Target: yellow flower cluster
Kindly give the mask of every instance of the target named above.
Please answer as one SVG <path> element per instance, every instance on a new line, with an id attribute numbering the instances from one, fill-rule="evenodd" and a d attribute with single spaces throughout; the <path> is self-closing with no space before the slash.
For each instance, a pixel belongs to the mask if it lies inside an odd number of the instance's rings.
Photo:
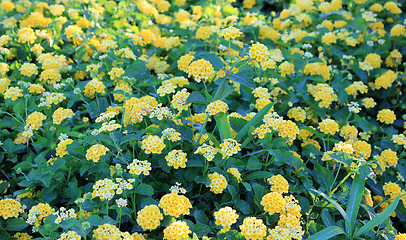
<path id="1" fill-rule="evenodd" d="M 108 122 L 104 122 L 101 127 L 100 130 L 102 132 L 112 132 L 122 127 L 121 126 L 121 125 L 116 123 L 116 120 L 112 120 Z"/>
<path id="2" fill-rule="evenodd" d="M 242 235 L 247 239 L 253 239 L 251 240 L 258 239 L 263 239 L 267 236 L 267 231 L 266 227 L 263 222 L 262 219 L 258 219 L 255 217 L 248 217 L 244 219 L 243 224 L 239 226 Z"/>
<path id="3" fill-rule="evenodd" d="M 177 60 L 178 68 L 178 69 L 184 72 L 187 72 L 189 67 L 189 65 L 193 60 L 195 58 L 194 56 L 190 54 L 187 54 L 179 58 L 178 62 Z"/>
<path id="4" fill-rule="evenodd" d="M 65 157 L 63 156 L 70 154 L 66 151 L 68 144 L 69 146 L 72 142 L 73 144 L 73 140 L 68 138 L 68 139 L 61 140 L 61 142 L 57 145 L 56 152 L 56 156 L 60 158 Z"/>
<path id="5" fill-rule="evenodd" d="M 354 82 L 345 89 L 348 95 L 353 95 L 355 97 L 357 96 L 358 92 L 362 94 L 364 94 L 368 92 L 368 87 L 361 81 L 357 81 L 355 82 Z"/>
<path id="6" fill-rule="evenodd" d="M 140 175 L 140 174 L 149 175 L 151 168 L 151 163 L 146 160 L 142 161 L 135 159 L 134 159 L 132 163 L 127 166 L 127 169 L 129 169 L 129 173 L 131 174 Z"/>
<path id="7" fill-rule="evenodd" d="M 358 131 L 355 127 L 348 124 L 344 126 L 343 126 L 340 131 L 340 136 L 344 138 L 344 139 L 350 141 L 348 142 L 353 142 L 357 139 Z"/>
<path id="8" fill-rule="evenodd" d="M 160 199 L 159 206 L 163 211 L 165 215 L 169 215 L 178 218 L 182 215 L 189 215 L 192 206 L 188 198 L 183 195 L 179 195 L 175 192 L 171 192 L 171 193 L 165 195 Z"/>
<path id="9" fill-rule="evenodd" d="M 165 156 L 168 166 L 172 166 L 176 169 L 181 168 L 185 168 L 186 166 L 187 158 L 187 154 L 185 153 L 181 150 L 172 150 Z"/>
<path id="10" fill-rule="evenodd" d="M 33 112 L 27 117 L 26 122 L 25 130 L 31 129 L 32 130 L 37 130 L 43 125 L 43 121 L 47 118 L 45 115 L 40 112 Z"/>
<path id="11" fill-rule="evenodd" d="M 361 140 L 356 140 L 352 145 L 353 150 L 355 151 L 355 156 L 357 157 L 361 157 L 361 155 L 364 159 L 368 159 L 371 155 L 371 145 L 366 142 Z"/>
<path id="12" fill-rule="evenodd" d="M 94 79 L 92 80 L 86 84 L 85 88 L 84 88 L 83 92 L 85 96 L 90 98 L 94 98 L 96 93 L 104 93 L 105 91 L 105 86 L 101 81 L 97 79 Z"/>
<path id="13" fill-rule="evenodd" d="M 147 95 L 142 97 L 138 99 L 138 98 L 133 97 L 125 102 L 123 106 L 124 109 L 123 124 L 125 128 L 128 124 L 133 124 L 138 123 L 143 121 L 144 117 L 151 113 L 158 105 L 157 101 L 154 97 L 150 96 Z"/>
<path id="14" fill-rule="evenodd" d="M 54 209 L 47 203 L 39 203 L 31 208 L 28 214 L 28 218 L 26 222 L 31 225 L 34 225 L 39 226 L 43 220 L 45 220 L 50 214 L 54 212 Z"/>
<path id="15" fill-rule="evenodd" d="M 31 63 L 25 63 L 20 67 L 20 71 L 21 75 L 23 75 L 29 77 L 33 75 L 37 75 L 38 73 L 38 68 L 35 64 Z"/>
<path id="16" fill-rule="evenodd" d="M 391 182 L 384 184 L 383 188 L 385 195 L 389 195 L 392 200 L 396 198 L 397 196 L 401 194 L 401 189 L 399 185 L 395 183 Z"/>
<path id="17" fill-rule="evenodd" d="M 214 212 L 215 222 L 215 224 L 223 227 L 223 229 L 228 230 L 230 229 L 232 224 L 236 223 L 237 220 L 239 216 L 234 209 L 228 206 L 222 208 L 218 211 Z"/>
<path id="18" fill-rule="evenodd" d="M 162 132 L 162 139 L 167 139 L 171 141 L 171 142 L 175 142 L 181 140 L 181 134 L 176 130 L 172 128 L 167 128 L 163 131 Z"/>
<path id="19" fill-rule="evenodd" d="M 227 104 L 224 102 L 220 100 L 216 100 L 216 101 L 210 103 L 206 108 L 205 112 L 212 116 L 218 113 L 226 113 L 228 110 L 229 109 Z"/>
<path id="20" fill-rule="evenodd" d="M 334 120 L 330 119 L 325 119 L 320 123 L 319 124 L 319 129 L 322 133 L 327 134 L 334 135 L 339 129 L 339 125 Z"/>
<path id="21" fill-rule="evenodd" d="M 384 109 L 379 111 L 377 116 L 377 120 L 383 123 L 390 124 L 392 124 L 396 119 L 396 117 L 393 111 L 389 109 Z"/>
<path id="22" fill-rule="evenodd" d="M 198 147 L 196 151 L 193 153 L 198 154 L 202 154 L 207 161 L 212 161 L 219 150 L 216 148 L 210 145 L 208 145 L 204 143 L 203 145 Z"/>
<path id="23" fill-rule="evenodd" d="M 264 44 L 257 42 L 251 46 L 249 50 L 249 57 L 257 61 L 262 65 L 269 57 L 269 54 L 268 49 Z"/>
<path id="24" fill-rule="evenodd" d="M 304 69 L 304 73 L 308 75 L 320 75 L 323 77 L 324 81 L 329 81 L 331 76 L 330 73 L 332 70 L 331 66 L 327 66 L 327 64 L 322 62 L 317 62 L 313 63 L 307 63 Z"/>
<path id="25" fill-rule="evenodd" d="M 327 84 L 322 84 L 320 83 L 316 85 L 308 84 L 307 86 L 309 93 L 314 97 L 316 101 L 321 101 L 318 106 L 322 107 L 329 108 L 331 103 L 338 100 L 337 96 L 334 92 L 333 88 Z"/>
<path id="26" fill-rule="evenodd" d="M 261 204 L 264 208 L 265 212 L 270 213 L 268 214 L 272 215 L 276 213 L 280 213 L 284 208 L 286 206 L 286 202 L 281 193 L 277 192 L 272 192 L 263 196 L 262 201 L 261 199 Z"/>
<path id="27" fill-rule="evenodd" d="M 386 89 L 392 86 L 393 82 L 397 79 L 398 76 L 399 75 L 391 70 L 389 70 L 379 76 L 375 81 L 375 83 L 374 85 L 376 89 L 380 89 L 382 88 Z"/>
<path id="28" fill-rule="evenodd" d="M 288 144 L 291 145 L 296 138 L 296 137 L 299 133 L 299 129 L 296 124 L 290 120 L 282 120 L 278 126 L 277 127 L 278 135 L 284 138 L 288 137 Z"/>
<path id="29" fill-rule="evenodd" d="M 191 231 L 188 226 L 186 222 L 182 221 L 178 221 L 171 223 L 169 226 L 164 229 L 164 239 L 172 240 L 181 239 L 187 239 L 189 234 L 191 233 Z"/>
<path id="30" fill-rule="evenodd" d="M 188 109 L 191 104 L 186 104 L 186 102 L 190 94 L 185 87 L 182 90 L 177 92 L 173 97 L 171 102 L 173 107 L 177 109 L 179 111 L 183 111 Z"/>
<path id="31" fill-rule="evenodd" d="M 271 129 L 264 124 L 261 124 L 259 127 L 255 128 L 253 132 L 252 131 L 252 135 L 255 135 L 253 136 L 260 138 L 258 139 L 263 139 L 267 133 L 271 133 Z"/>
<path id="32" fill-rule="evenodd" d="M 241 182 L 242 181 L 241 174 L 237 168 L 231 167 L 233 168 L 229 168 L 228 167 L 227 172 L 232 174 L 237 180 L 239 182 Z"/>
<path id="33" fill-rule="evenodd" d="M 230 26 L 220 31 L 219 34 L 220 37 L 224 37 L 225 39 L 226 40 L 235 39 L 242 35 L 241 34 L 240 30 L 232 26 Z"/>
<path id="34" fill-rule="evenodd" d="M 32 238 L 32 236 L 31 236 L 27 233 L 18 232 L 12 236 L 15 238 L 17 238 L 17 240 L 31 240 Z"/>
<path id="35" fill-rule="evenodd" d="M 132 239 L 131 234 L 127 233 L 129 232 L 124 232 L 124 233 L 119 230 L 119 228 L 114 225 L 106 223 L 107 224 L 100 225 L 94 230 L 93 231 L 93 238 L 95 238 L 97 240 L 119 239 Z"/>
<path id="36" fill-rule="evenodd" d="M 404 148 L 406 148 L 406 136 L 404 134 L 401 134 L 397 135 L 393 135 L 391 140 L 395 143 L 399 145 L 403 145 Z"/>
<path id="37" fill-rule="evenodd" d="M 70 109 L 65 109 L 61 107 L 59 107 L 53 114 L 52 119 L 53 117 L 53 123 L 56 124 L 60 125 L 62 121 L 68 118 L 70 118 L 74 116 L 74 114 L 72 110 Z"/>
<path id="38" fill-rule="evenodd" d="M 100 160 L 100 157 L 104 156 L 109 149 L 103 145 L 99 144 L 95 144 L 88 149 L 86 153 L 86 159 L 90 161 L 91 160 L 96 163 Z"/>
<path id="39" fill-rule="evenodd" d="M 285 76 L 290 74 L 295 73 L 294 66 L 295 68 L 294 64 L 290 63 L 287 61 L 283 62 L 279 67 L 280 71 L 282 77 L 286 77 Z"/>
<path id="40" fill-rule="evenodd" d="M 188 75 L 189 77 L 192 76 L 195 78 L 196 82 L 200 82 L 203 78 L 204 81 L 207 81 L 214 76 L 214 70 L 212 64 L 208 61 L 204 59 L 198 59 L 200 60 L 193 61 L 189 66 L 187 70 Z"/>
<path id="41" fill-rule="evenodd" d="M 235 140 L 230 138 L 231 139 L 224 139 L 223 143 L 220 144 L 221 149 L 220 151 L 223 157 L 223 159 L 227 158 L 241 151 L 241 150 L 240 146 L 242 145 Z"/>
<path id="42" fill-rule="evenodd" d="M 22 206 L 20 202 L 10 198 L 6 198 L 8 199 L 4 199 L 0 200 L 0 216 L 6 219 L 14 217 L 17 218 L 19 214 L 23 212 L 23 210 Z"/>
<path id="43" fill-rule="evenodd" d="M 142 149 L 148 154 L 152 153 L 156 154 L 160 154 L 162 151 L 166 146 L 164 143 L 163 139 L 157 136 L 150 135 L 145 139 L 142 140 L 142 144 L 141 149 Z"/>
<path id="44" fill-rule="evenodd" d="M 58 239 L 56 240 L 80 240 L 81 238 L 81 236 L 77 233 L 73 231 L 69 231 L 65 233 L 62 233 Z"/>
<path id="45" fill-rule="evenodd" d="M 145 230 L 153 230 L 157 228 L 160 224 L 160 222 L 163 218 L 163 216 L 158 207 L 159 206 L 153 205 L 149 205 L 147 206 L 146 206 L 141 210 L 137 212 L 137 223 Z"/>
<path id="46" fill-rule="evenodd" d="M 278 174 L 279 175 L 275 175 L 270 178 L 267 179 L 268 182 L 271 186 L 271 191 L 273 192 L 277 192 L 281 194 L 286 193 L 288 193 L 289 186 L 288 182 L 282 175 Z"/>
<path id="47" fill-rule="evenodd" d="M 11 87 L 7 89 L 4 93 L 4 99 L 10 99 L 14 101 L 15 100 L 19 97 L 23 96 L 22 93 L 22 89 L 21 89 L 17 87 Z"/>
<path id="48" fill-rule="evenodd" d="M 119 78 L 124 74 L 124 69 L 115 67 L 113 67 L 108 73 L 108 74 L 112 80 Z"/>
<path id="49" fill-rule="evenodd" d="M 406 234 L 402 233 L 398 233 L 395 237 L 395 239 L 393 240 L 406 240 Z"/>
<path id="50" fill-rule="evenodd" d="M 289 109 L 288 113 L 288 117 L 294 119 L 296 120 L 294 121 L 299 121 L 304 122 L 306 119 L 306 111 L 300 107 L 296 107 Z"/>
<path id="51" fill-rule="evenodd" d="M 210 187 L 210 191 L 214 192 L 215 194 L 219 194 L 223 192 L 226 187 L 227 187 L 228 183 L 225 177 L 222 175 L 216 172 L 212 173 L 214 174 L 209 174 L 210 181 L 210 185 L 207 187 Z"/>
<path id="52" fill-rule="evenodd" d="M 379 157 L 379 161 L 385 164 L 386 167 L 387 165 L 395 167 L 397 165 L 398 159 L 396 152 L 395 152 L 390 149 L 387 149 L 383 151 Z"/>

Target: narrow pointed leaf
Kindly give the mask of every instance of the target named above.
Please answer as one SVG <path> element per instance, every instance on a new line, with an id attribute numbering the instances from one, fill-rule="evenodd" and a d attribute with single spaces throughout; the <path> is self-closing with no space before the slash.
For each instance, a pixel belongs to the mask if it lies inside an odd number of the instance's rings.
<path id="1" fill-rule="evenodd" d="M 334 237 L 341 234 L 345 234 L 345 233 L 340 227 L 336 226 L 330 226 L 315 234 L 306 239 L 311 240 L 326 240 Z"/>
<path id="2" fill-rule="evenodd" d="M 363 178 L 361 181 L 359 174 L 357 174 L 354 178 L 353 182 L 352 183 L 351 189 L 346 211 L 350 221 L 346 226 L 347 227 L 348 227 L 350 233 L 353 233 L 352 229 L 355 224 L 360 205 L 362 198 L 363 193 L 365 184 L 365 180 Z"/>
<path id="3" fill-rule="evenodd" d="M 400 194 L 385 210 L 378 214 L 370 221 L 354 233 L 354 239 L 355 239 L 371 230 L 375 227 L 377 226 L 388 219 L 398 205 L 400 198 Z"/>
<path id="4" fill-rule="evenodd" d="M 249 128 L 254 125 L 255 125 L 263 119 L 264 115 L 268 113 L 268 111 L 272 108 L 275 103 L 274 102 L 269 104 L 262 109 L 246 124 L 237 135 L 235 138 L 235 140 L 239 140 L 248 133 Z"/>
<path id="5" fill-rule="evenodd" d="M 317 190 L 313 189 L 311 190 L 319 194 L 325 198 L 331 203 L 333 204 L 343 217 L 346 223 L 348 223 L 350 222 L 348 216 L 344 210 L 339 204 L 339 203 L 334 200 L 322 192 L 321 192 Z"/>

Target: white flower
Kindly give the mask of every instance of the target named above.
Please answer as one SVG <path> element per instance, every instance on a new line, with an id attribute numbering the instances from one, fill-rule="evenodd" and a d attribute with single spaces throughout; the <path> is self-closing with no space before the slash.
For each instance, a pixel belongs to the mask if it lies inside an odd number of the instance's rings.
<path id="1" fill-rule="evenodd" d="M 122 198 L 118 198 L 120 199 L 116 199 L 116 202 L 119 208 L 124 207 L 128 206 L 127 205 L 127 200 Z"/>
<path id="2" fill-rule="evenodd" d="M 313 54 L 309 52 L 305 52 L 304 56 L 308 58 L 312 58 L 313 56 Z"/>

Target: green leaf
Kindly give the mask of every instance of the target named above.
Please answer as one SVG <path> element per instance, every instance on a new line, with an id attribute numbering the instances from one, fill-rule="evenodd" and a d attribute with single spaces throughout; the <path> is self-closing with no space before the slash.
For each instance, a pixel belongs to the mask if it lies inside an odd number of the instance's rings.
<path id="1" fill-rule="evenodd" d="M 400 199 L 400 195 L 398 195 L 398 197 L 383 211 L 377 215 L 370 221 L 353 234 L 353 238 L 355 239 L 371 230 L 378 225 L 383 222 L 386 221 L 395 210 L 398 204 Z"/>
<path id="2" fill-rule="evenodd" d="M 93 214 L 89 216 L 86 220 L 88 222 L 92 225 L 95 226 L 103 225 L 105 222 L 100 216 Z"/>
<path id="3" fill-rule="evenodd" d="M 273 106 L 275 104 L 274 102 L 269 104 L 259 111 L 241 130 L 237 135 L 235 138 L 235 140 L 239 140 L 248 133 L 249 128 L 254 125 L 255 125 L 261 121 L 262 119 L 268 112 Z"/>
<path id="4" fill-rule="evenodd" d="M 201 223 L 196 223 L 191 230 L 193 230 L 191 231 L 197 235 L 197 236 L 201 238 L 202 237 L 207 235 L 210 231 L 210 227 L 205 224 Z"/>
<path id="5" fill-rule="evenodd" d="M 194 55 L 198 58 L 202 58 L 210 62 L 213 66 L 221 69 L 224 68 L 224 64 L 222 60 L 215 54 L 206 52 L 202 51 L 204 52 L 199 52 Z"/>
<path id="6" fill-rule="evenodd" d="M 3 181 L 0 185 L 0 194 L 4 192 L 9 184 L 7 181 Z"/>
<path id="7" fill-rule="evenodd" d="M 342 152 L 335 152 L 330 154 L 330 156 L 334 159 L 347 165 L 348 166 L 350 166 L 354 159 L 355 158 L 346 153 Z"/>
<path id="8" fill-rule="evenodd" d="M 328 211 L 327 209 L 323 209 L 321 216 L 322 219 L 325 225 L 329 227 L 330 226 L 335 226 L 335 223 L 332 217 Z"/>
<path id="9" fill-rule="evenodd" d="M 324 193 L 314 189 L 312 189 L 310 190 L 319 194 L 325 198 L 331 203 L 333 204 L 343 217 L 346 223 L 348 223 L 350 222 L 348 216 L 344 210 L 338 203 L 339 202 L 337 202 L 325 194 Z"/>
<path id="10" fill-rule="evenodd" d="M 340 227 L 336 226 L 331 226 L 329 227 L 328 227 L 307 238 L 307 240 L 326 240 L 334 237 L 341 234 L 345 234 L 345 233 Z"/>
<path id="11" fill-rule="evenodd" d="M 365 180 L 363 178 L 361 181 L 359 174 L 356 174 L 352 183 L 349 199 L 347 205 L 347 207 L 346 212 L 349 218 L 350 222 L 345 226 L 348 227 L 348 232 L 351 234 L 356 221 L 357 216 L 362 198 L 363 193 L 365 184 Z"/>
<path id="12" fill-rule="evenodd" d="M 217 114 L 213 117 L 215 118 L 217 125 L 218 123 L 221 138 L 222 142 L 224 139 L 228 139 L 232 138 L 231 128 L 226 115 L 225 113 L 219 113 L 221 114 Z"/>
<path id="13" fill-rule="evenodd" d="M 24 102 L 21 100 L 17 102 L 13 107 L 14 114 L 15 112 L 17 115 L 21 115 L 23 113 L 24 109 Z"/>
<path id="14" fill-rule="evenodd" d="M 195 91 L 191 93 L 190 94 L 186 102 L 186 104 L 193 103 L 198 103 L 207 104 L 209 103 L 206 99 L 200 92 L 196 91 Z"/>
<path id="15" fill-rule="evenodd" d="M 152 186 L 147 184 L 141 183 L 143 184 L 141 184 L 137 187 L 136 192 L 138 194 L 144 195 L 151 196 L 154 194 L 154 190 Z"/>
<path id="16" fill-rule="evenodd" d="M 9 218 L 8 220 L 7 218 L 7 223 L 6 230 L 11 231 L 20 231 L 26 228 L 28 225 L 23 219 L 17 218 Z"/>
<path id="17" fill-rule="evenodd" d="M 253 75 L 250 69 L 248 68 L 244 68 L 237 73 L 230 76 L 228 77 L 235 82 L 237 82 L 246 86 L 252 89 L 255 88 L 255 85 L 253 81 L 252 82 L 253 76 Z"/>
<path id="18" fill-rule="evenodd" d="M 210 139 L 213 143 L 215 147 L 220 148 L 220 144 L 216 138 L 212 133 L 207 133 L 207 135 L 208 135 Z"/>
<path id="19" fill-rule="evenodd" d="M 240 199 L 240 200 L 237 201 L 235 205 L 236 209 L 244 214 L 248 215 L 252 213 L 251 205 L 249 204 L 245 201 Z"/>
<path id="20" fill-rule="evenodd" d="M 230 117 L 229 120 L 230 120 L 230 124 L 233 130 L 237 132 L 241 131 L 243 128 L 248 122 L 248 121 L 242 118 L 240 118 Z"/>
<path id="21" fill-rule="evenodd" d="M 254 172 L 244 177 L 243 180 L 246 181 L 256 179 L 260 179 L 272 177 L 274 174 L 270 172 L 264 171 L 257 171 L 255 172 Z"/>
<path id="22" fill-rule="evenodd" d="M 250 156 L 250 157 L 247 162 L 246 167 L 247 170 L 257 170 L 261 169 L 262 165 L 261 163 L 256 156 Z"/>

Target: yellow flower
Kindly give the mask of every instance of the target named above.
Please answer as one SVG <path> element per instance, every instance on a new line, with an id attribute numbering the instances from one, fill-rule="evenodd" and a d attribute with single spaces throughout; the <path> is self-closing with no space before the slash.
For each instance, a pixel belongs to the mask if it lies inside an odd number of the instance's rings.
<path id="1" fill-rule="evenodd" d="M 210 191 L 215 192 L 213 193 L 218 194 L 222 193 L 227 186 L 228 184 L 226 178 L 222 175 L 216 172 L 212 173 L 214 174 L 209 174 L 210 182 L 211 182 L 209 186 L 210 187 Z"/>
<path id="2" fill-rule="evenodd" d="M 188 198 L 183 195 L 179 195 L 175 193 L 170 193 L 165 195 L 160 199 L 159 206 L 163 211 L 165 215 L 169 215 L 178 218 L 182 215 L 189 215 L 192 206 Z"/>
<path id="3" fill-rule="evenodd" d="M 189 233 L 191 233 L 191 232 L 186 222 L 182 221 L 178 221 L 171 223 L 169 226 L 164 229 L 164 239 L 172 240 L 181 239 L 185 239 L 189 237 Z"/>
<path id="4" fill-rule="evenodd" d="M 236 28 L 232 26 L 229 27 L 224 29 L 219 32 L 219 36 L 225 38 L 225 40 L 235 39 L 241 35 L 241 32 Z"/>
<path id="5" fill-rule="evenodd" d="M 242 235 L 248 240 L 263 239 L 265 238 L 267 233 L 267 229 L 265 225 L 263 223 L 262 219 L 258 219 L 255 217 L 248 217 L 244 219 L 243 224 L 239 226 Z"/>
<path id="6" fill-rule="evenodd" d="M 232 224 L 234 224 L 237 220 L 239 216 L 234 209 L 228 206 L 227 206 L 220 209 L 219 210 L 219 211 L 214 212 L 215 222 L 215 224 L 223 227 L 224 229 L 229 230 Z"/>
<path id="7" fill-rule="evenodd" d="M 160 224 L 160 220 L 162 220 L 163 216 L 158 207 L 159 206 L 153 205 L 149 205 L 147 206 L 146 206 L 141 210 L 137 212 L 137 223 L 145 230 L 153 230 L 157 228 Z"/>
<path id="8" fill-rule="evenodd" d="M 377 120 L 383 123 L 389 124 L 393 124 L 393 123 L 396 119 L 396 114 L 395 116 L 394 112 L 389 109 L 384 109 L 379 111 L 377 116 Z"/>
<path id="9" fill-rule="evenodd" d="M 264 208 L 265 212 L 270 213 L 268 214 L 272 215 L 276 213 L 280 213 L 286 205 L 286 202 L 281 193 L 276 192 L 272 192 L 263 196 L 262 201 L 261 199 L 261 204 Z"/>
<path id="10" fill-rule="evenodd" d="M 192 76 L 195 78 L 196 82 L 200 82 L 201 80 L 202 79 L 206 81 L 208 81 L 210 77 L 212 77 L 214 73 L 214 71 L 213 67 L 210 62 L 204 59 L 200 59 L 191 63 L 188 68 L 187 71 L 189 77 Z"/>
<path id="11" fill-rule="evenodd" d="M 180 168 L 178 167 L 185 168 L 186 166 L 187 158 L 187 154 L 180 150 L 172 150 L 165 156 L 168 166 L 172 166 L 176 169 Z"/>

